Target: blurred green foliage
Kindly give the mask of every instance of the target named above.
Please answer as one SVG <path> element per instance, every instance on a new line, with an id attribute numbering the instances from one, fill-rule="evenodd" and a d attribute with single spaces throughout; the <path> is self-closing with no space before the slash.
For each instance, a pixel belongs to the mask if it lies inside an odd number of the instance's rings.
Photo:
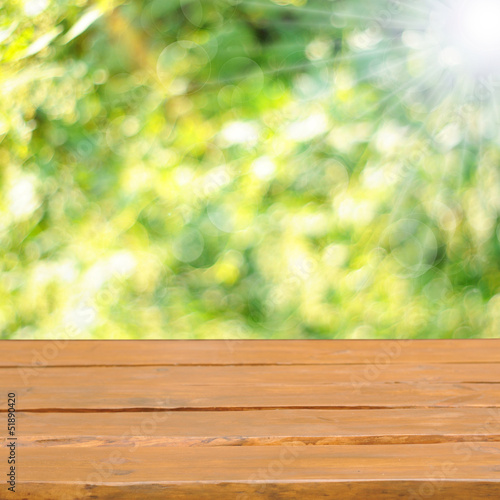
<path id="1" fill-rule="evenodd" d="M 445 76 L 411 54 L 411 31 L 403 25 L 412 16 L 393 1 L 270 1 L 190 0 L 116 1 L 12 0 L 2 6 L 0 17 L 0 241 L 0 329 L 4 338 L 364 338 L 393 337 L 416 338 L 496 336 L 500 330 L 500 201 L 498 123 L 489 121 L 488 103 L 464 100 L 459 76 L 444 86 Z M 404 20 L 402 27 L 389 21 L 392 17 Z"/>

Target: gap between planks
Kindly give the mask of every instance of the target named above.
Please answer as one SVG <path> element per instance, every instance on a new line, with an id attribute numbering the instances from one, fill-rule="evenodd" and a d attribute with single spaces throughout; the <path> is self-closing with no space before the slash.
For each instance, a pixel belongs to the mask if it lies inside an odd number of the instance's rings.
<path id="1" fill-rule="evenodd" d="M 208 406 L 202 407 L 172 407 L 168 408 L 154 407 L 92 408 L 24 408 L 17 412 L 34 413 L 138 413 L 149 413 L 160 412 L 164 413 L 173 412 L 194 412 L 201 413 L 209 411 L 214 412 L 235 412 L 264 411 L 268 410 L 272 411 L 287 410 L 318 410 L 341 411 L 348 410 L 363 411 L 399 409 L 445 409 L 476 408 L 498 410 L 500 407 L 500 402 L 498 405 L 484 406 L 447 406 L 443 405 L 435 406 L 410 405 L 408 406 L 401 405 L 389 406 L 330 406 L 326 405 L 316 406 L 282 405 L 284 406 L 259 406 L 237 407 L 228 406 L 222 407 L 212 407 Z M 0 409 L 0 414 L 6 414 L 9 410 Z"/>

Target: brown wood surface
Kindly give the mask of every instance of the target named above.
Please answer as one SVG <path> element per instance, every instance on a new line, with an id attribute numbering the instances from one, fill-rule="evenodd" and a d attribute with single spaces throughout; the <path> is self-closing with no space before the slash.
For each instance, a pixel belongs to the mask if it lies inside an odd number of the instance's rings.
<path id="1" fill-rule="evenodd" d="M 83 419 L 81 413 L 36 413 L 20 412 L 18 416 L 18 442 L 21 446 L 30 445 L 83 447 L 96 446 L 129 446 L 139 442 L 143 446 L 250 446 L 318 444 L 323 445 L 346 444 L 426 444 L 442 442 L 481 441 L 500 442 L 500 410 L 483 408 L 463 409 L 321 410 L 250 410 L 243 412 L 221 411 L 192 412 L 154 412 L 145 414 L 141 412 L 86 413 Z M 6 413 L 1 413 L 0 418 L 0 428 L 6 428 Z"/>
<path id="2" fill-rule="evenodd" d="M 438 341 L 341 341 L 9 341 L 0 343 L 0 388 L 6 402 L 0 406 L 1 463 L 7 468 L 7 393 L 16 392 L 17 484 L 15 495 L 7 491 L 5 481 L 0 487 L 0 498 L 53 499 L 251 499 L 256 498 L 429 499 L 500 499 L 500 340 Z"/>
<path id="3" fill-rule="evenodd" d="M 185 341 L 181 340 L 165 341 L 158 340 L 140 341 L 113 340 L 92 342 L 71 340 L 35 341 L 2 341 L 2 353 L 0 366 L 98 366 L 147 366 L 188 365 L 198 366 L 215 365 L 294 365 L 380 363 L 402 364 L 415 363 L 500 363 L 500 339 L 458 339 L 454 340 L 342 340 L 281 340 L 277 341 L 259 340 L 223 340 Z"/>

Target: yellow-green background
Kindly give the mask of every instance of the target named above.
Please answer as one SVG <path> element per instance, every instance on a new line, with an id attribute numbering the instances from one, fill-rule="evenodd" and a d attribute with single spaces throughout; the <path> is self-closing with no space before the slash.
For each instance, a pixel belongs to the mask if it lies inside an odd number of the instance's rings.
<path id="1" fill-rule="evenodd" d="M 0 331 L 3 338 L 357 338 L 402 337 L 415 338 L 496 336 L 500 330 L 500 234 L 498 220 L 500 209 L 498 123 L 487 121 L 489 102 L 442 86 L 439 72 L 428 79 L 421 78 L 426 66 L 398 43 L 404 30 L 389 23 L 407 15 L 394 2 L 370 1 L 191 1 L 167 0 L 116 2 L 15 1 L 4 2 L 0 17 Z"/>

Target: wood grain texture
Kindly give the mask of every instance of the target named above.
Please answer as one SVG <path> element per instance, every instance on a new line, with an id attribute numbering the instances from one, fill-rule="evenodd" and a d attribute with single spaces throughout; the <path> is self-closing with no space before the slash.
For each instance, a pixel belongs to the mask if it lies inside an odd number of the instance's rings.
<path id="1" fill-rule="evenodd" d="M 126 369 L 121 369 L 123 376 L 108 377 L 83 375 L 78 369 L 65 376 L 59 376 L 41 371 L 38 377 L 24 387 L 21 382 L 15 383 L 15 374 L 6 374 L 0 383 L 0 388 L 4 393 L 14 390 L 19 396 L 19 411 L 90 411 L 217 410 L 221 411 L 257 409 L 336 409 L 419 408 L 489 408 L 500 407 L 500 384 L 490 383 L 451 383 L 401 382 L 395 381 L 391 383 L 375 382 L 360 386 L 356 386 L 349 382 L 326 385 L 318 384 L 253 384 L 244 382 L 239 385 L 211 385 L 207 382 L 201 385 L 178 385 L 160 377 L 130 378 Z"/>
<path id="2" fill-rule="evenodd" d="M 500 407 L 500 364 L 463 364 L 457 365 L 444 364 L 426 365 L 380 365 L 304 366 L 142 367 L 41 367 L 32 372 L 22 368 L 0 368 L 0 390 L 7 392 L 15 389 L 20 401 L 20 410 L 30 411 L 43 410 L 135 410 L 168 409 L 219 410 L 263 408 L 398 408 L 421 407 L 461 408 L 474 407 Z"/>
<path id="3" fill-rule="evenodd" d="M 114 366 L 191 365 L 195 366 L 216 365 L 269 365 L 282 364 L 289 365 L 379 363 L 403 364 L 414 363 L 500 363 L 500 339 L 459 339 L 453 340 L 342 340 L 265 340 L 215 340 L 193 341 L 174 340 L 166 341 L 87 341 L 65 340 L 43 341 L 2 341 L 2 353 L 0 366 Z"/>
<path id="4" fill-rule="evenodd" d="M 19 481 L 20 491 L 43 490 L 43 485 L 57 486 L 58 498 L 86 489 L 98 498 L 108 498 L 101 493 L 101 488 L 115 488 L 115 498 L 134 498 L 117 492 L 127 490 L 128 485 L 142 485 L 144 498 L 150 498 L 156 492 L 163 492 L 166 498 L 189 498 L 193 491 L 193 486 L 199 487 L 200 483 L 217 493 L 213 498 L 234 499 L 233 493 L 248 494 L 247 486 L 252 486 L 250 499 L 256 493 L 262 497 L 273 498 L 272 494 L 277 489 L 279 498 L 291 498 L 297 484 L 314 485 L 316 494 L 333 499 L 349 485 L 355 493 L 358 482 L 377 484 L 375 492 L 394 482 L 410 482 L 417 491 L 422 487 L 458 481 L 472 493 L 476 483 L 490 483 L 490 494 L 500 493 L 500 467 L 498 462 L 500 443 L 461 443 L 461 448 L 448 444 L 422 445 L 402 445 L 271 447 L 155 448 L 52 448 L 34 447 L 23 450 L 23 474 Z M 310 495 L 311 491 L 305 488 L 304 493 Z M 406 499 L 412 491 L 405 491 Z M 173 487 L 175 496 L 168 490 Z"/>
<path id="5" fill-rule="evenodd" d="M 447 479 L 465 479 L 500 480 L 499 471 L 500 443 L 461 443 L 459 447 L 448 443 L 431 445 L 312 446 L 294 447 L 223 447 L 201 448 L 166 447 L 156 448 L 77 448 L 31 447 L 23 451 L 23 481 L 28 482 L 42 479 L 38 474 L 42 470 L 44 482 L 79 482 L 84 484 L 106 478 L 108 483 L 143 482 L 160 484 L 192 480 L 194 476 L 201 482 L 247 482 L 257 478 L 261 471 L 261 479 L 266 480 L 270 475 L 285 482 L 300 478 L 312 480 L 374 480 L 383 476 L 391 478 L 416 480 L 427 479 L 434 468 L 442 467 L 444 462 L 449 461 L 446 473 Z M 265 470 L 267 465 L 274 463 L 281 465 L 272 470 Z M 71 467 L 64 467 L 65 463 L 71 463 Z"/>
<path id="6" fill-rule="evenodd" d="M 461 409 L 321 410 L 251 410 L 243 412 L 206 411 L 201 414 L 197 412 L 151 412 L 86 413 L 83 419 L 81 413 L 33 413 L 19 412 L 17 417 L 19 430 L 17 437 L 19 446 L 69 446 L 73 447 L 130 446 L 137 444 L 144 446 L 247 446 L 363 444 L 422 444 L 469 441 L 500 442 L 500 409 L 474 409 Z M 0 414 L 0 428 L 6 428 L 6 414 Z"/>
<path id="7" fill-rule="evenodd" d="M 288 366 L 283 365 L 235 366 L 170 366 L 166 367 L 136 366 L 127 367 L 126 373 L 119 367 L 92 367 L 93 379 L 103 378 L 110 381 L 113 385 L 123 381 L 150 381 L 155 384 L 168 384 L 180 386 L 199 385 L 238 386 L 242 384 L 269 385 L 329 385 L 339 383 L 351 383 L 355 385 L 367 385 L 374 381 L 388 383 L 394 382 L 453 383 L 500 383 L 500 362 L 480 364 L 466 363 L 460 364 L 459 369 L 449 364 L 412 364 L 408 365 L 391 363 L 376 365 L 369 364 Z M 62 379 L 71 385 L 82 372 L 72 367 L 39 367 L 31 377 L 29 369 L 0 368 L 0 373 L 16 384 L 24 383 L 36 376 L 37 387 L 43 384 L 51 385 L 56 378 Z M 80 385 L 96 383 L 91 380 L 81 380 Z"/>
<path id="8" fill-rule="evenodd" d="M 280 500 L 315 499 L 348 500 L 373 499 L 378 500 L 420 500 L 424 499 L 453 500 L 492 500 L 500 497 L 500 487 L 498 481 L 474 480 L 438 480 L 431 478 L 431 480 L 410 480 L 336 481 L 305 480 L 288 482 L 272 481 L 265 483 L 254 481 L 243 483 L 209 482 L 211 483 L 193 482 L 160 485 L 139 483 L 87 484 L 61 484 L 38 482 L 21 484 L 17 492 L 21 498 L 35 498 L 39 500 L 96 500 L 167 500 L 246 500 L 261 499 Z"/>
<path id="9" fill-rule="evenodd" d="M 500 340 L 445 341 L 5 341 L 0 346 L 0 392 L 16 392 L 18 471 L 16 495 L 12 497 L 0 483 L 0 498 L 57 499 L 290 499 L 294 498 L 371 499 L 500 499 Z M 0 464 L 6 464 L 7 416 L 5 404 L 0 406 Z"/>

